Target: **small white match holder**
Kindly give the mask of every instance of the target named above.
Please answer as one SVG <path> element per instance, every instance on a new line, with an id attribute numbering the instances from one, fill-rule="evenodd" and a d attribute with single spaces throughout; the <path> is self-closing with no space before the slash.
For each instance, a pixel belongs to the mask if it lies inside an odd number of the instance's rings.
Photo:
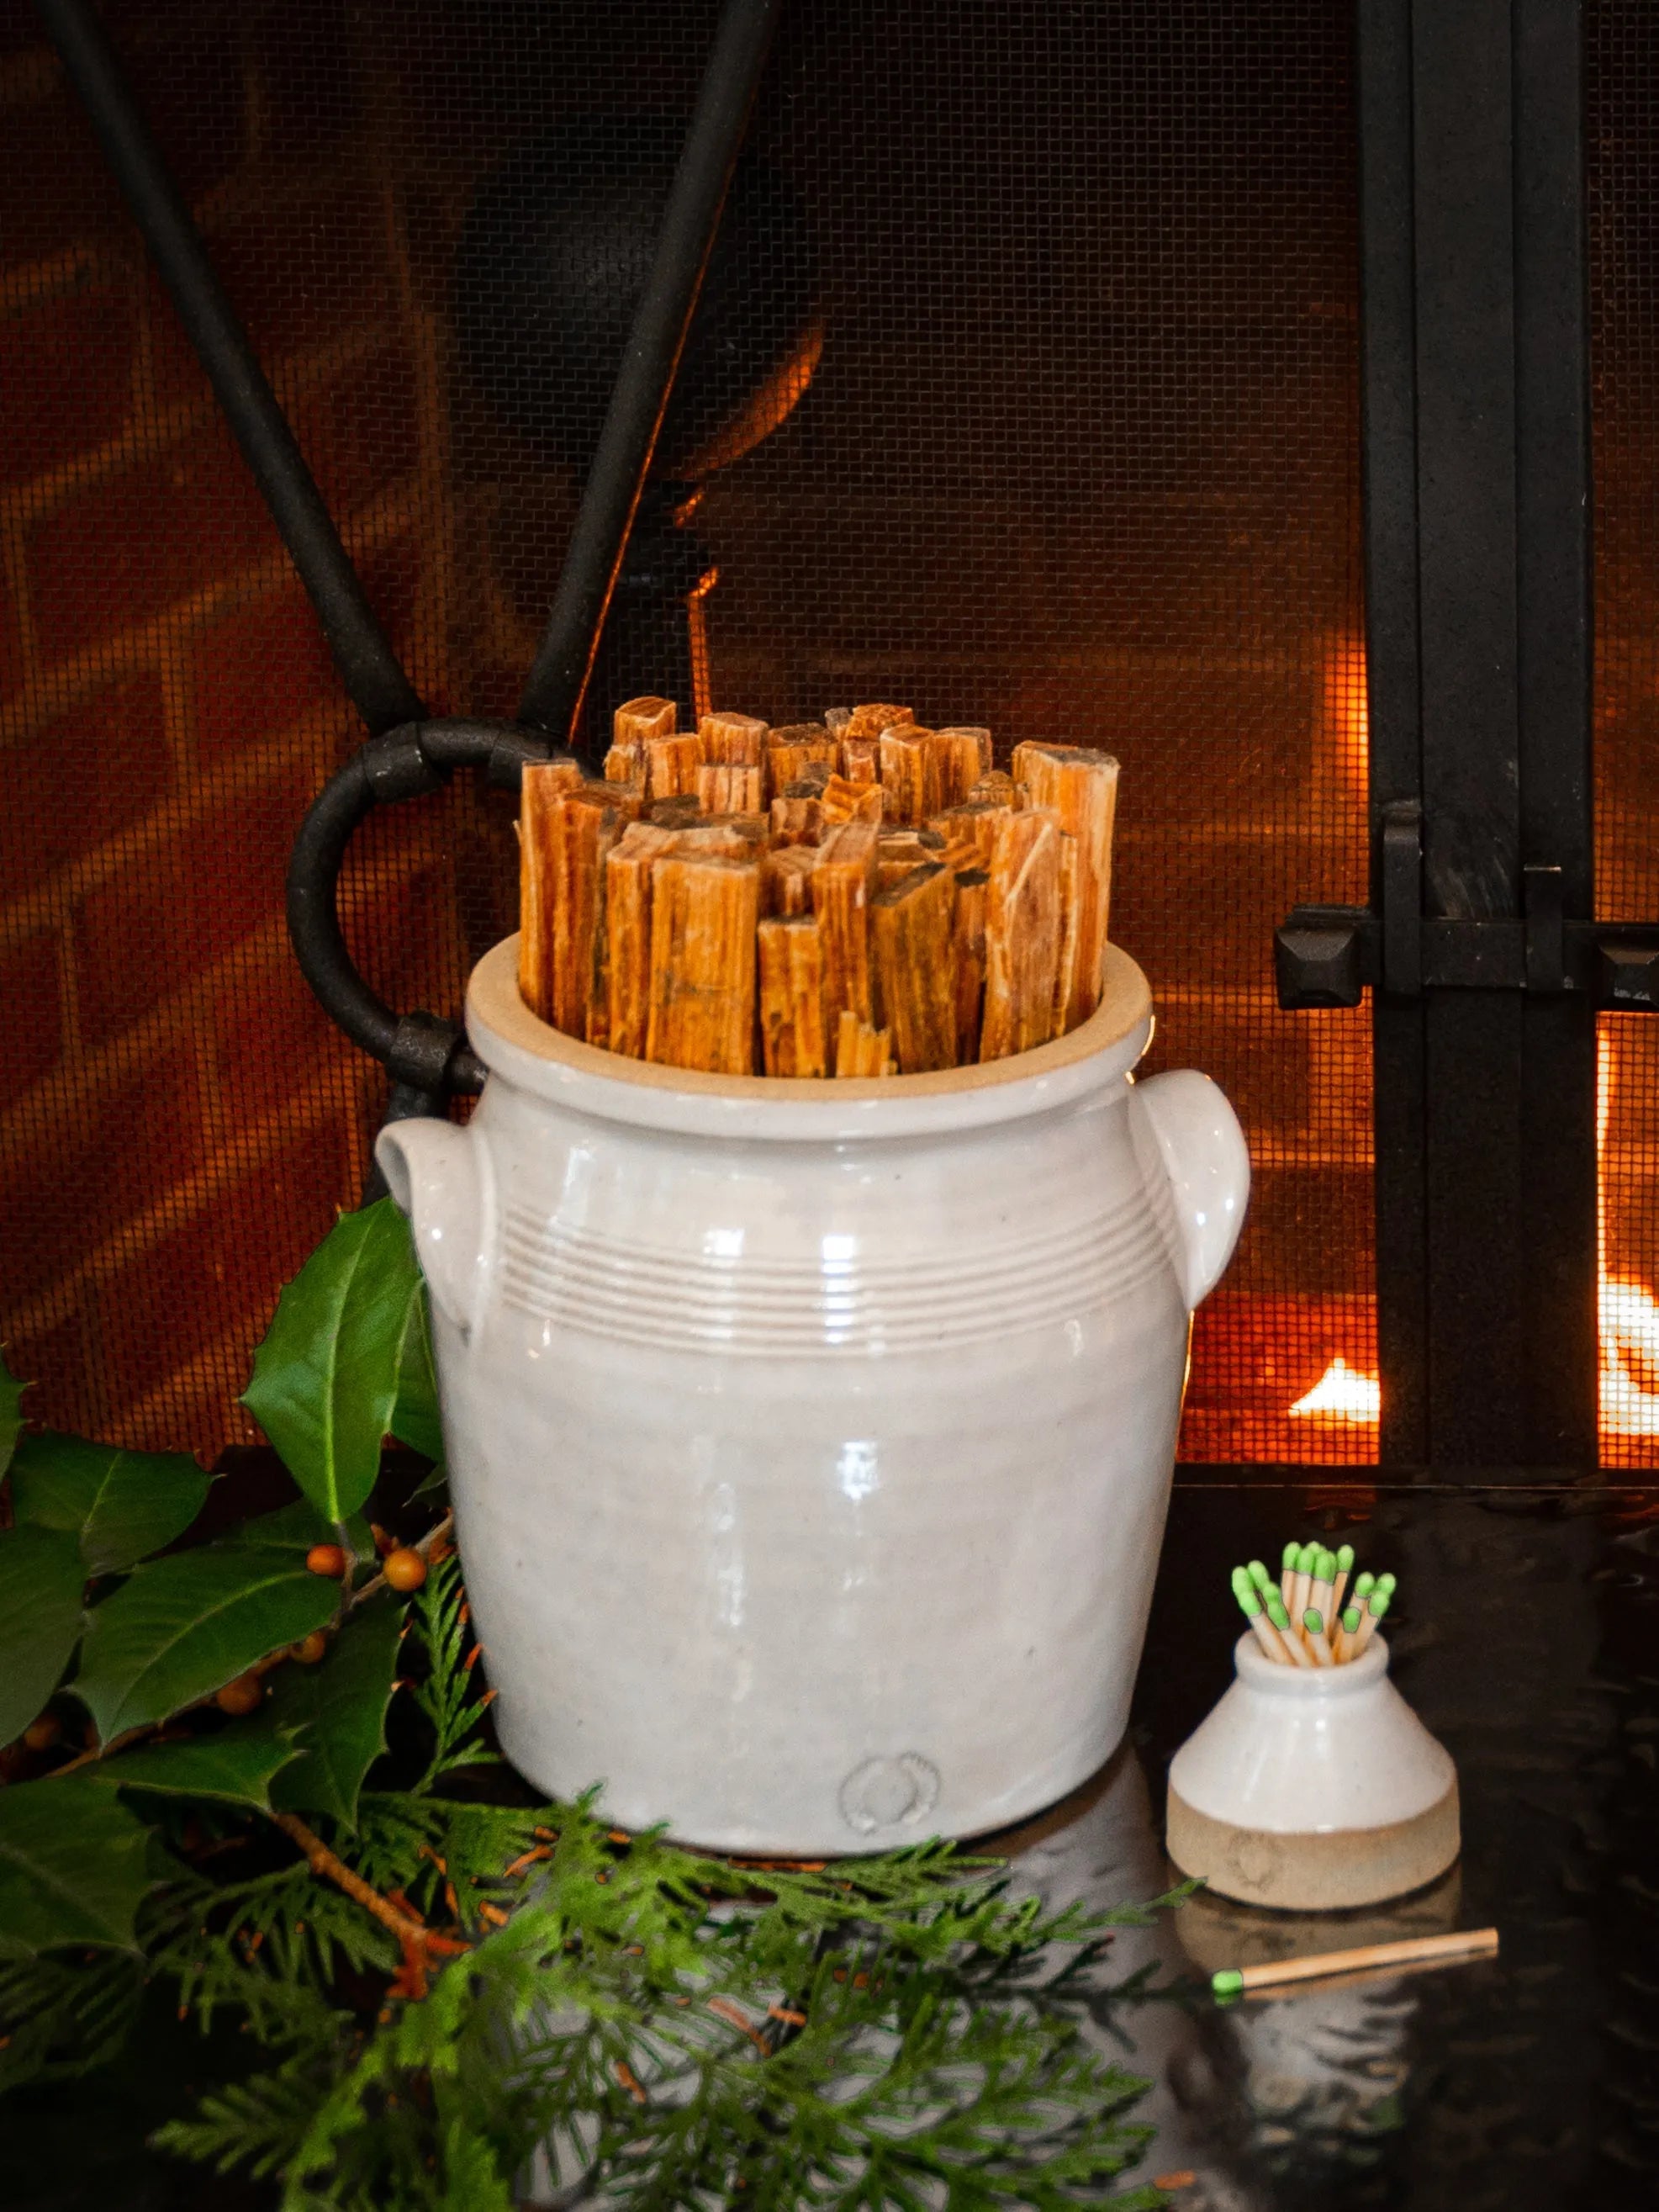
<path id="1" fill-rule="evenodd" d="M 1389 1645 L 1379 1633 L 1358 1658 L 1340 1666 L 1302 1669 L 1270 1662 L 1247 1632 L 1235 1645 L 1236 1680 L 1171 1762 L 1167 1844 L 1175 1865 L 1225 1898 L 1283 1911 L 1352 1909 L 1405 1894 L 1436 1879 L 1456 1860 L 1461 1844 L 1455 1766 L 1389 1680 Z"/>

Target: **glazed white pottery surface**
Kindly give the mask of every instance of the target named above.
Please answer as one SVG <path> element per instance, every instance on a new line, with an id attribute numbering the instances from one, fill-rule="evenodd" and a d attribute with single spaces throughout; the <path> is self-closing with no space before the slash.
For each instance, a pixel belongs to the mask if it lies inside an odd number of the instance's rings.
<path id="1" fill-rule="evenodd" d="M 1072 1036 L 1016 1060 L 928 1077 L 782 1084 L 658 1067 L 595 1051 L 537 1022 L 517 997 L 515 939 L 482 962 L 469 993 L 469 1037 L 492 1074 L 469 1125 L 405 1121 L 384 1131 L 376 1148 L 427 1270 L 457 1526 L 505 1749 L 540 1788 L 565 1796 L 599 1781 L 611 1816 L 726 1849 L 830 1855 L 996 1827 L 1053 1801 L 1097 1767 L 1122 1735 L 1161 1540 L 1187 1354 L 1189 1310 L 1225 1267 L 1243 1216 L 1249 1165 L 1239 1126 L 1214 1085 L 1190 1073 L 1132 1081 L 1152 1029 L 1145 979 L 1115 951 L 1101 1010 Z"/>
<path id="2" fill-rule="evenodd" d="M 1387 1643 L 1379 1634 L 1358 1658 L 1340 1667 L 1302 1669 L 1268 1661 L 1247 1632 L 1235 1647 L 1236 1679 L 1220 1701 L 1171 1762 L 1170 1783 L 1187 1805 L 1209 1818 L 1242 1829 L 1310 1835 L 1392 1826 L 1427 1812 L 1443 1800 L 1455 1780 L 1453 1760 L 1400 1695 L 1389 1678 Z"/>

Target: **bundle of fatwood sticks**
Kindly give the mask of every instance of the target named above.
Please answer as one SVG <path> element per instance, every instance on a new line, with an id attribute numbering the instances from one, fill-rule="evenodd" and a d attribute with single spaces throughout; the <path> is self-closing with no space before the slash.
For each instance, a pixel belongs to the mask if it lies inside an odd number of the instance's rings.
<path id="1" fill-rule="evenodd" d="M 907 708 L 881 703 L 828 712 L 821 723 L 777 727 L 733 712 L 704 714 L 696 732 L 679 732 L 674 702 L 641 697 L 617 710 L 602 781 L 568 761 L 525 768 L 521 813 L 520 994 L 530 1009 L 564 1033 L 618 1054 L 707 1072 L 792 1078 L 892 1076 L 998 1060 L 1062 1036 L 1095 1012 L 1103 991 L 1118 764 L 1106 755 L 1072 747 L 1026 742 L 1014 750 L 1012 775 L 993 770 L 990 732 L 981 727 L 923 728 Z"/>

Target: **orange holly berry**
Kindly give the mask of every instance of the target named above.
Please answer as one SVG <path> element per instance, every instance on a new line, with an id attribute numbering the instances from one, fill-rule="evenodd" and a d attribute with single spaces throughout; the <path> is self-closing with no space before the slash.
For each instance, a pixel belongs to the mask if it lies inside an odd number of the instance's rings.
<path id="1" fill-rule="evenodd" d="M 308 1571 L 320 1577 L 337 1580 L 343 1578 L 348 1571 L 349 1562 L 345 1551 L 337 1544 L 319 1543 L 311 1547 L 306 1557 L 306 1565 Z"/>
<path id="2" fill-rule="evenodd" d="M 31 1752 L 39 1753 L 51 1749 L 61 1740 L 62 1727 L 56 1716 L 48 1711 L 39 1716 L 23 1732 L 23 1742 Z"/>
<path id="3" fill-rule="evenodd" d="M 383 1571 L 386 1581 L 393 1589 L 402 1594 L 413 1593 L 420 1589 L 427 1577 L 427 1564 L 417 1551 L 406 1547 L 399 1547 L 390 1553 L 384 1561 Z"/>
<path id="4" fill-rule="evenodd" d="M 328 1645 L 327 1637 L 322 1630 L 314 1630 L 290 1648 L 290 1656 L 301 1664 L 313 1665 L 320 1662 L 325 1654 Z"/>
<path id="5" fill-rule="evenodd" d="M 241 1717 L 250 1714 L 258 1708 L 264 1698 L 264 1685 L 257 1674 L 249 1671 L 228 1682 L 216 1693 L 215 1703 L 221 1711 L 234 1717 Z"/>

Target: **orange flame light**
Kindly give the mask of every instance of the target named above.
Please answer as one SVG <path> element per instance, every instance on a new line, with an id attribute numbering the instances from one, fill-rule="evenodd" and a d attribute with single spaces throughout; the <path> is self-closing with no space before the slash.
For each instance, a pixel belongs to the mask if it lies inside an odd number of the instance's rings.
<path id="1" fill-rule="evenodd" d="M 1288 1408 L 1291 1418 L 1334 1420 L 1352 1426 L 1376 1425 L 1380 1420 L 1380 1378 L 1350 1367 L 1345 1358 L 1337 1355 L 1313 1389 Z"/>
<path id="2" fill-rule="evenodd" d="M 1616 1070 L 1613 1039 L 1604 1027 L 1598 1045 L 1597 1143 L 1598 1158 L 1598 1314 L 1601 1341 L 1600 1425 L 1603 1435 L 1631 1437 L 1659 1436 L 1659 1304 L 1641 1282 L 1611 1276 L 1608 1269 L 1606 1179 L 1607 1142 Z"/>

